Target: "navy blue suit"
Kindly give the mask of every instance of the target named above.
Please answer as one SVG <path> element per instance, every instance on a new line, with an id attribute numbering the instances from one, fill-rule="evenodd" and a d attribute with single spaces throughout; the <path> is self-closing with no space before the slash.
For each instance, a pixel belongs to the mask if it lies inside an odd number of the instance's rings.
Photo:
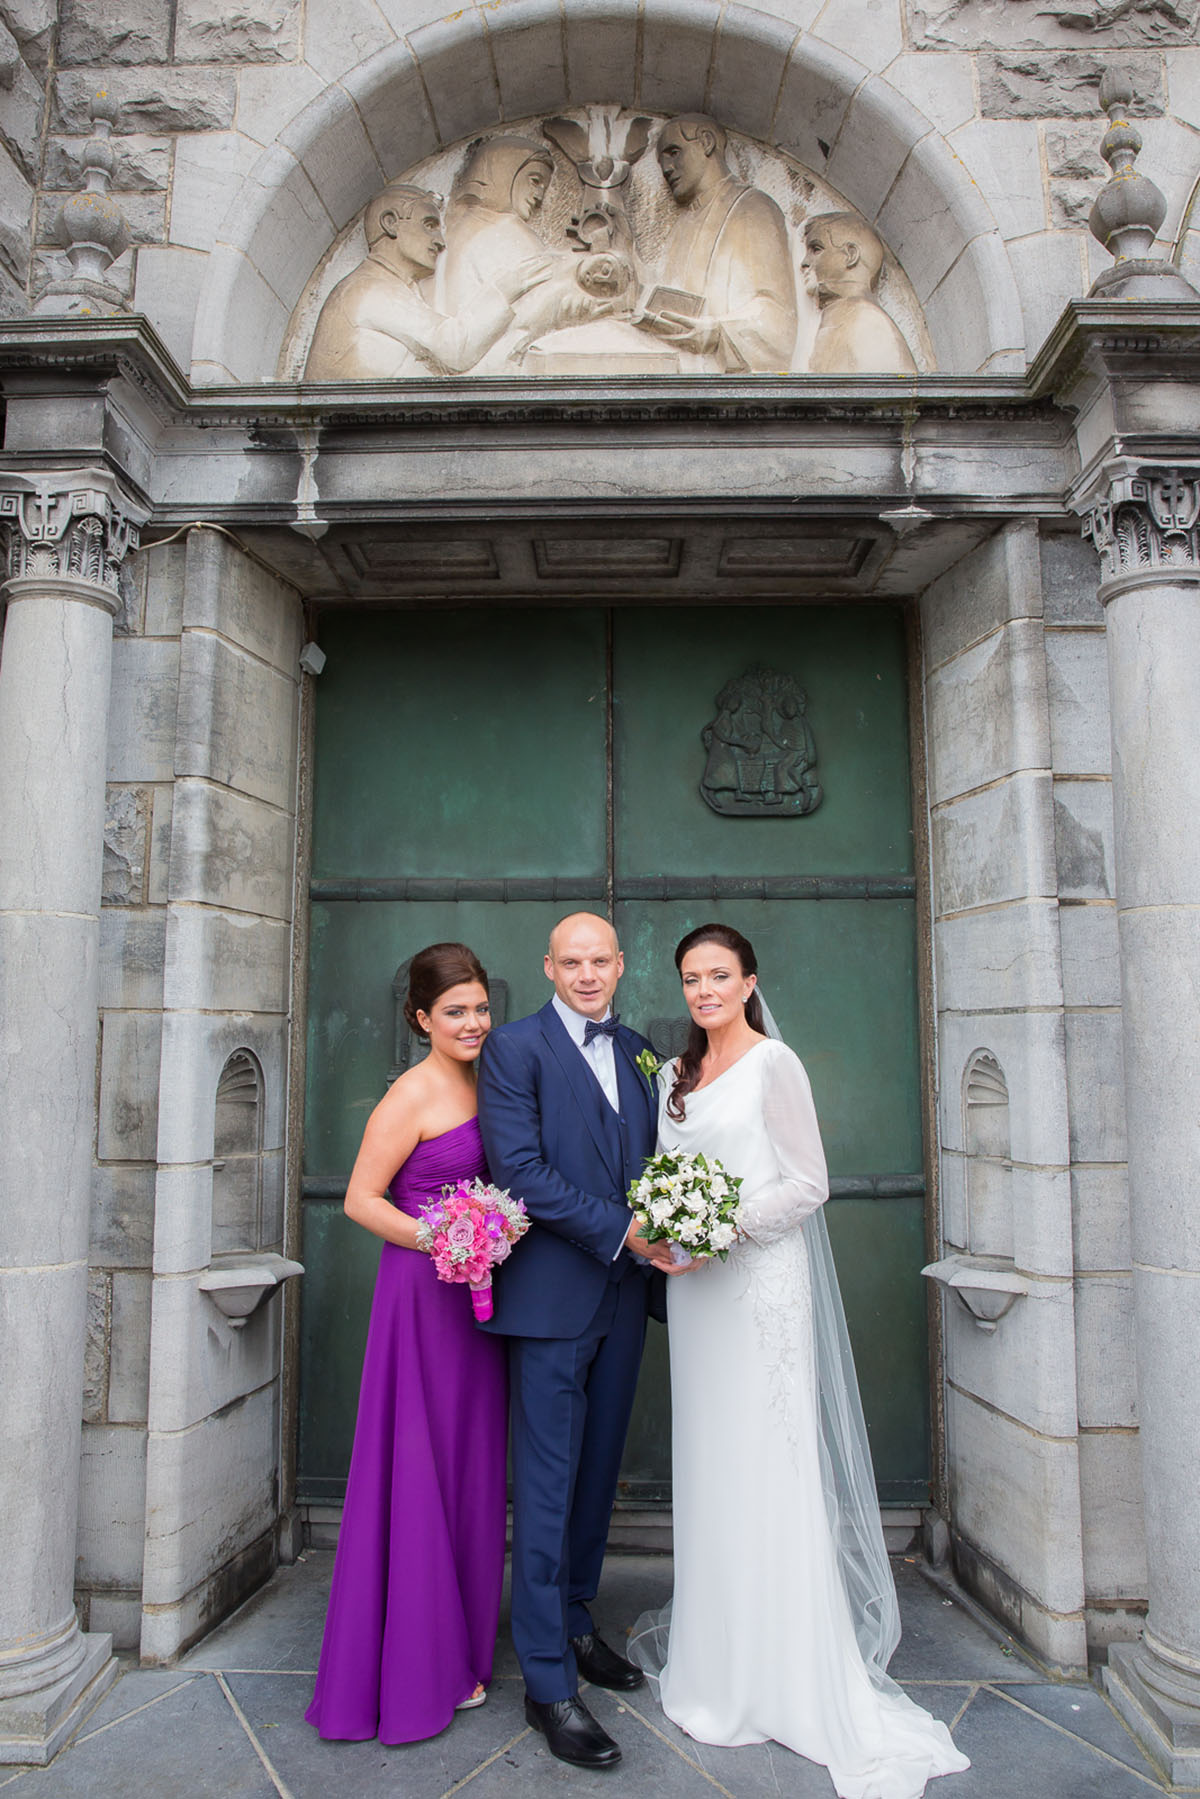
<path id="1" fill-rule="evenodd" d="M 496 1274 L 491 1330 L 510 1338 L 514 1520 L 512 1574 L 513 1638 L 530 1696 L 541 1703 L 567 1698 L 576 1691 L 577 1676 L 569 1639 L 592 1630 L 588 1604 L 595 1597 L 642 1351 L 650 1283 L 645 1267 L 621 1247 L 631 1220 L 625 1194 L 655 1146 L 656 1099 L 634 1060 L 648 1041 L 622 1025 L 612 1038 L 620 1104 L 616 1112 L 550 1002 L 541 1012 L 497 1029 L 485 1040 L 478 1077 L 479 1120 L 491 1178 L 525 1202 L 533 1227 Z"/>

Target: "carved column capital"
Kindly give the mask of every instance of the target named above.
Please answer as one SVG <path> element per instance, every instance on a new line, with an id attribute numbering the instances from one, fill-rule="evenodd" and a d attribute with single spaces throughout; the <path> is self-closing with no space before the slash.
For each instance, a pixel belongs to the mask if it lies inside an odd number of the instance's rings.
<path id="1" fill-rule="evenodd" d="M 149 512 L 128 497 L 106 470 L 81 469 L 27 475 L 0 471 L 0 522 L 6 529 L 8 543 L 7 574 L 10 582 L 48 580 L 78 582 L 99 590 L 114 610 L 118 606 L 120 569 L 127 555 L 139 546 L 140 528 Z"/>
<path id="2" fill-rule="evenodd" d="M 1074 503 L 1084 515 L 1082 534 L 1092 541 L 1102 559 L 1102 598 L 1106 600 L 1131 586 L 1183 579 L 1200 580 L 1200 463 L 1139 464 L 1125 459 L 1108 466 L 1087 496 Z"/>

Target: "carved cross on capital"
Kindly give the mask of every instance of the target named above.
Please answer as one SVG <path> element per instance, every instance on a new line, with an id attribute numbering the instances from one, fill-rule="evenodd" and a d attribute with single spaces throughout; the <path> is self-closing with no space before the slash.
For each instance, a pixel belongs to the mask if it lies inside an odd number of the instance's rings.
<path id="1" fill-rule="evenodd" d="M 1092 541 L 1102 559 L 1102 588 L 1148 580 L 1185 576 L 1200 579 L 1200 463 L 1164 465 L 1122 463 L 1111 469 L 1103 487 L 1088 501 L 1081 532 Z"/>
<path id="2" fill-rule="evenodd" d="M 8 579 L 71 579 L 103 590 L 115 609 L 119 599 L 120 569 L 127 556 L 137 548 L 147 511 L 125 496 L 106 472 L 92 469 L 40 475 L 0 474 L 0 523 L 7 529 Z"/>

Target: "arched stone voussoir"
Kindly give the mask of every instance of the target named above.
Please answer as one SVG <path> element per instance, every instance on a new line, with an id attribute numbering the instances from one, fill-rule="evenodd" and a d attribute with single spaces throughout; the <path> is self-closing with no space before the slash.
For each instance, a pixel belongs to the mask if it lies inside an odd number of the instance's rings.
<path id="1" fill-rule="evenodd" d="M 301 165 L 337 230 L 346 224 L 363 207 L 363 192 L 375 192 L 388 178 L 389 172 L 356 106 L 346 104 L 347 92 L 338 85 L 325 90 L 279 136 L 279 142 Z"/>
<path id="2" fill-rule="evenodd" d="M 483 13 L 500 96 L 501 116 L 505 119 L 522 119 L 539 111 L 560 112 L 570 107 L 569 57 L 559 0 L 496 0 Z M 581 51 L 586 41 L 578 31 L 572 39 L 572 51 Z M 624 22 L 633 9 L 616 7 L 613 13 Z"/>
<path id="3" fill-rule="evenodd" d="M 802 38 L 794 22 L 745 5 L 731 4 L 723 10 L 709 74 L 706 110 L 721 120 L 722 124 L 765 142 L 772 140 L 783 81 L 793 54 Z"/>
<path id="4" fill-rule="evenodd" d="M 210 255 L 200 299 L 193 342 L 192 379 L 197 385 L 222 385 L 232 382 L 255 382 L 272 377 L 289 318 L 288 310 L 242 251 L 220 242 Z"/>

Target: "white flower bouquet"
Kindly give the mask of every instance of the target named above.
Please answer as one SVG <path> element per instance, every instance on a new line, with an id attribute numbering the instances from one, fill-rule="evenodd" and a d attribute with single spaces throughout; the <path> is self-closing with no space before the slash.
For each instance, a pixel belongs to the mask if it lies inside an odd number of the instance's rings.
<path id="1" fill-rule="evenodd" d="M 630 1188 L 628 1197 L 643 1237 L 650 1242 L 668 1240 L 676 1262 L 715 1256 L 724 1261 L 739 1235 L 741 1177 L 731 1175 L 717 1159 L 695 1154 L 663 1152 L 649 1159 L 640 1178 Z"/>

